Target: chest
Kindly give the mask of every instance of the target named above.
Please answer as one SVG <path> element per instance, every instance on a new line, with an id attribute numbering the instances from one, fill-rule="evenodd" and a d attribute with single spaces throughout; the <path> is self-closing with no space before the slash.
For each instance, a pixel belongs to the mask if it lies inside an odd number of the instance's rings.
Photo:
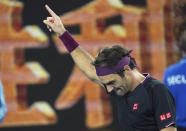
<path id="1" fill-rule="evenodd" d="M 143 129 L 141 128 L 147 127 L 152 128 L 149 126 L 155 125 L 155 123 L 152 106 L 152 101 L 151 97 L 147 91 L 143 89 L 139 90 L 138 90 L 134 93 L 130 95 L 126 96 L 123 97 L 118 100 L 118 115 L 119 121 L 121 125 L 124 123 L 125 123 L 129 126 L 133 127 L 134 128 Z"/>

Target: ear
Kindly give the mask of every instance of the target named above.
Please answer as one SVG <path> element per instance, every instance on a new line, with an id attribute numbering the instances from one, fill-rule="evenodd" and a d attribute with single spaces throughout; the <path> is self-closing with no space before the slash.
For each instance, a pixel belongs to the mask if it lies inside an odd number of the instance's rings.
<path id="1" fill-rule="evenodd" d="M 127 65 L 125 65 L 124 68 L 125 71 L 131 71 L 131 68 Z"/>

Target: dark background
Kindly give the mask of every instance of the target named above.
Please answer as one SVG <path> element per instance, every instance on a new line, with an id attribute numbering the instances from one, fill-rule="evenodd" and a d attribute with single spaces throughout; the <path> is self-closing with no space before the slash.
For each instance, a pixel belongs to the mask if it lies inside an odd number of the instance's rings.
<path id="1" fill-rule="evenodd" d="M 27 92 L 28 106 L 32 104 L 37 101 L 46 101 L 51 105 L 54 110 L 54 103 L 57 97 L 64 86 L 73 68 L 74 64 L 69 54 L 60 54 L 57 50 L 55 45 L 51 38 L 51 34 L 44 25 L 42 21 L 50 14 L 45 10 L 44 5 L 47 4 L 53 9 L 56 14 L 61 15 L 66 12 L 68 12 L 81 6 L 93 0 L 18 0 L 24 3 L 24 8 L 22 14 L 23 26 L 30 25 L 37 25 L 48 35 L 49 39 L 49 46 L 45 48 L 41 48 L 27 49 L 25 51 L 25 61 L 37 61 L 48 71 L 50 75 L 50 79 L 48 83 L 35 85 L 28 85 Z M 85 116 L 84 101 L 83 97 L 74 107 L 67 110 L 55 110 L 56 113 L 58 118 L 58 122 L 54 125 L 40 126 L 14 127 L 8 128 L 0 128 L 0 131 L 41 131 L 90 131 L 92 130 L 85 127 Z M 107 127 L 104 127 L 100 129 L 95 129 L 95 131 L 119 131 L 119 128 L 116 115 L 116 110 L 115 105 L 112 99 L 111 99 L 113 107 L 114 120 L 113 124 Z M 126 4 L 130 4 L 138 6 L 145 6 L 146 4 L 145 0 L 121 0 Z M 70 29 L 72 28 L 66 28 L 71 32 L 77 32 L 79 28 Z M 111 23 L 118 20 L 116 19 L 108 21 L 108 23 Z"/>

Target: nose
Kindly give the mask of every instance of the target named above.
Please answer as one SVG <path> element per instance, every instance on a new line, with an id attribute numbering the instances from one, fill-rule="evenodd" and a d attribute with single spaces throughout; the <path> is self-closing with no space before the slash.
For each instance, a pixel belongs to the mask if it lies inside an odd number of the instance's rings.
<path id="1" fill-rule="evenodd" d="M 113 91 L 114 89 L 114 87 L 110 86 L 105 87 L 107 88 L 107 90 L 109 93 Z"/>

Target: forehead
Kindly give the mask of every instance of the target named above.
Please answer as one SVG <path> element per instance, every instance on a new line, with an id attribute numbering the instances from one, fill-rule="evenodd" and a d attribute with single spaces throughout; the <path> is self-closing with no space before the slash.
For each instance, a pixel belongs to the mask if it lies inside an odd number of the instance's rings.
<path id="1" fill-rule="evenodd" d="M 108 83 L 108 82 L 116 79 L 118 79 L 116 78 L 120 76 L 116 74 L 108 74 L 110 75 L 100 76 L 99 75 L 100 80 L 104 83 Z"/>

